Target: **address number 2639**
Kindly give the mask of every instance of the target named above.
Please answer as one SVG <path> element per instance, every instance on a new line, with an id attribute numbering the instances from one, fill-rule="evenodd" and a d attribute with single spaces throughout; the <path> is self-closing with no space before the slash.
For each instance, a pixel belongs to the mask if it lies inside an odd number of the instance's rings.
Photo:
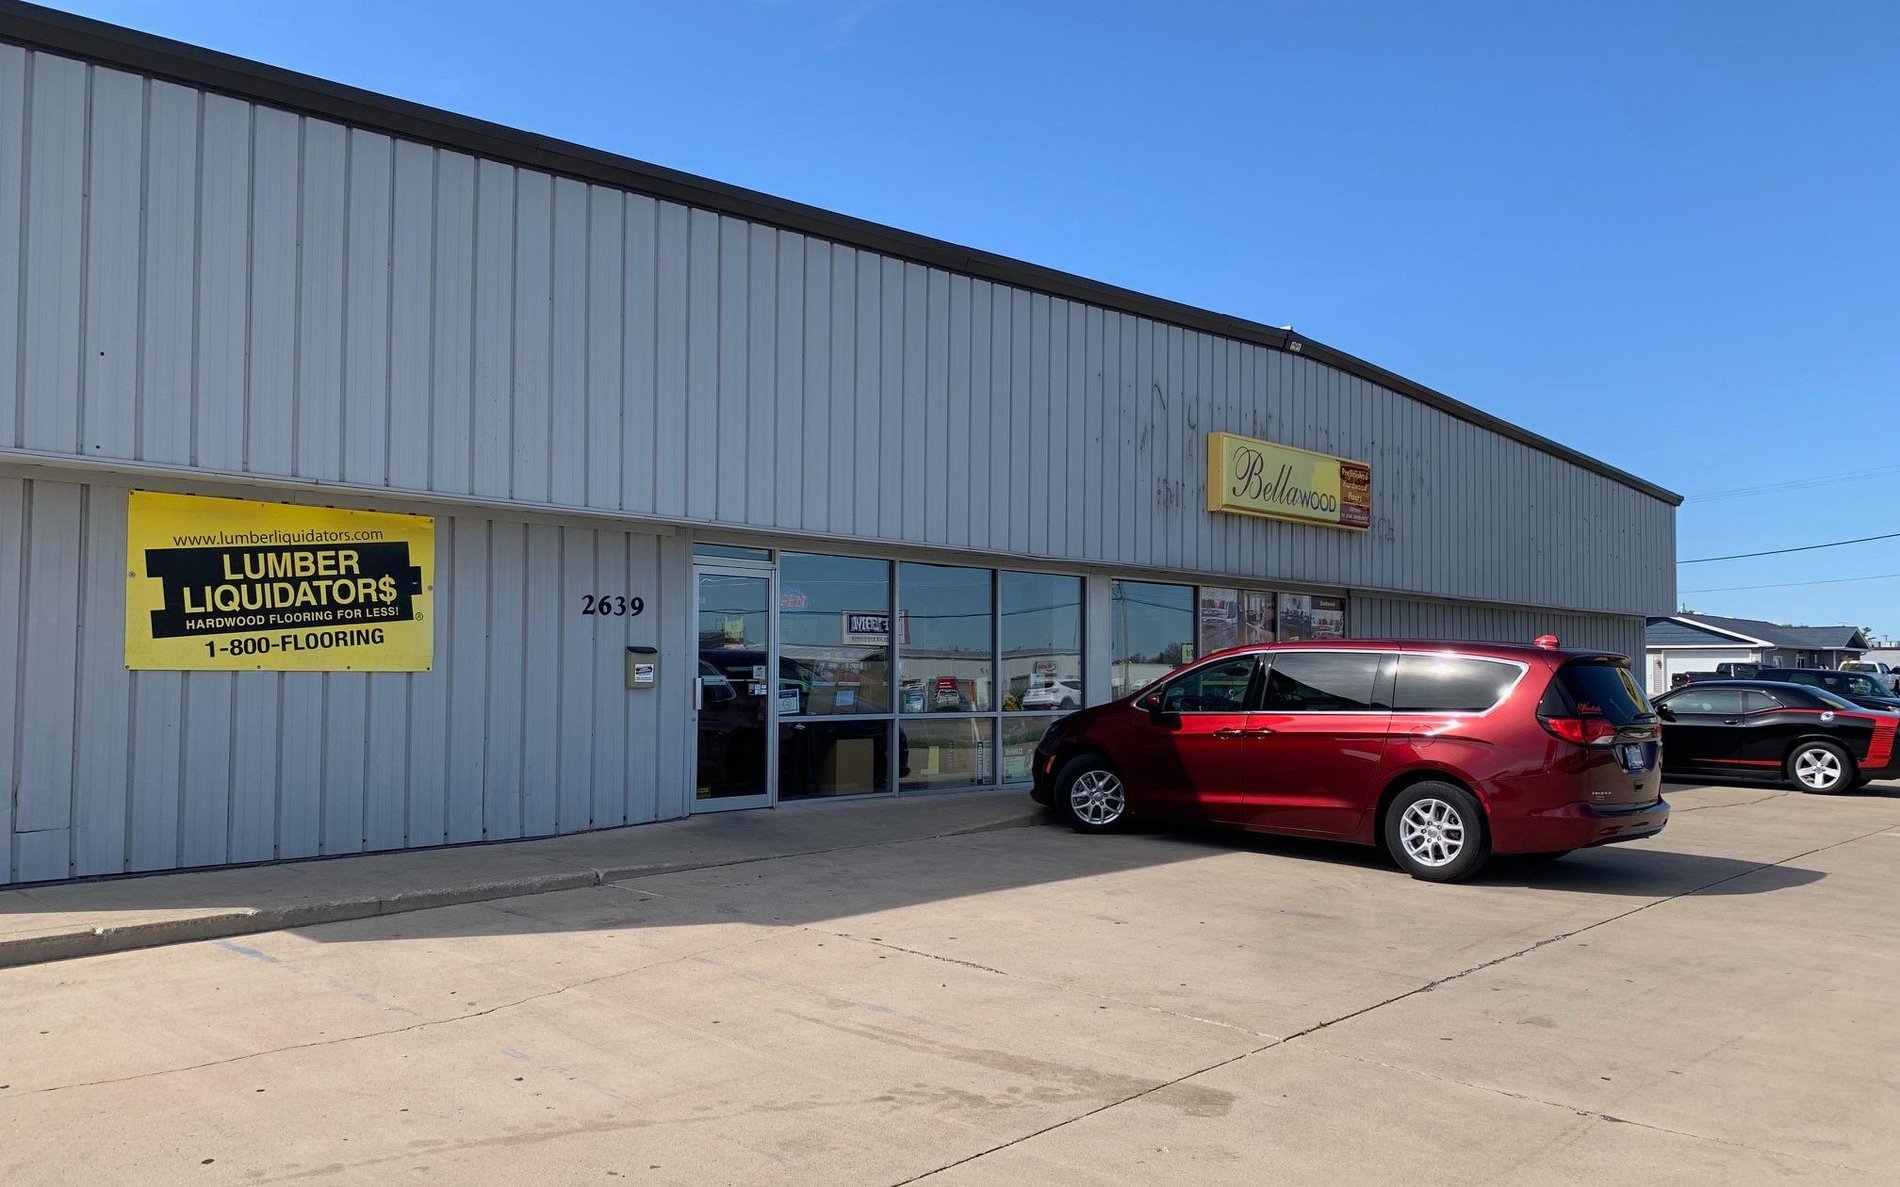
<path id="1" fill-rule="evenodd" d="M 581 613 L 586 615 L 623 616 L 637 616 L 643 613 L 645 608 L 644 600 L 637 596 L 584 594 Z"/>

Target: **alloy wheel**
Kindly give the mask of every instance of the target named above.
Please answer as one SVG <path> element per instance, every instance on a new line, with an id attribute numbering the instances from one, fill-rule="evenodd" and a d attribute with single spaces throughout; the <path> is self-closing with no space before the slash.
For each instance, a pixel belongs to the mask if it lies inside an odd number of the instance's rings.
<path id="1" fill-rule="evenodd" d="M 1796 777 L 1804 786 L 1817 791 L 1831 790 L 1842 781 L 1844 774 L 1843 766 L 1838 756 L 1830 750 L 1819 747 L 1813 747 L 1799 752 L 1794 763 Z"/>
<path id="2" fill-rule="evenodd" d="M 1450 804 L 1438 798 L 1423 798 L 1407 806 L 1400 819 L 1400 841 L 1409 857 L 1423 866 L 1436 868 L 1448 865 L 1464 850 L 1466 839 L 1466 828 L 1463 816 Z"/>
<path id="3" fill-rule="evenodd" d="M 1092 769 L 1079 774 L 1071 785 L 1069 796 L 1070 806 L 1076 817 L 1085 823 L 1094 826 L 1105 826 L 1113 823 L 1121 817 L 1127 807 L 1122 781 L 1112 772 L 1100 769 Z"/>

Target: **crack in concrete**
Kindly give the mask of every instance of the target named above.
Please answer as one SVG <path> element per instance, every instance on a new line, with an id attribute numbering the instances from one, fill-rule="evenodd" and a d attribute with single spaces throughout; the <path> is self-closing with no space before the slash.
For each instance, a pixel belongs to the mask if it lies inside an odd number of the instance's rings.
<path id="1" fill-rule="evenodd" d="M 803 930 L 897 952 L 969 968 L 1041 988 L 1057 989 L 1131 1009 L 1142 1010 L 1162 1016 L 1237 1032 L 1251 1038 L 1284 1041 L 1282 1036 L 1275 1036 L 1233 1023 L 1184 1013 L 1147 1003 L 1131 1001 L 1111 995 L 1099 993 L 1071 983 L 1048 981 L 962 959 L 909 948 L 878 939 L 831 931 L 805 924 Z"/>
<path id="2" fill-rule="evenodd" d="M 1884 826 L 1770 862 L 1764 862 L 1743 871 L 1645 903 L 1575 929 L 1539 940 L 1528 946 L 1431 981 L 1381 1001 L 1312 1026 L 1144 1090 L 924 1172 L 893 1183 L 890 1187 L 904 1187 L 1042 1136 L 1156 1092 L 1215 1071 L 1277 1047 L 1281 1047 L 1456 981 L 1523 957 L 1548 946 L 1624 920 L 1639 913 L 1689 897 L 1769 869 L 1883 834 L 1889 826 Z M 1602 1119 L 1725 1145 L 1735 1145 L 1724 1140 L 1658 1126 L 1602 1113 Z M 1541 1102 L 1582 1115 L 1598 1115 L 1593 1110 L 1550 1102 Z M 1770 1150 L 1756 1151 L 1830 1166 L 1811 1158 Z M 1336 1054 L 1319 1047 L 1323 1054 Z"/>
<path id="3" fill-rule="evenodd" d="M 1144 1098 L 1283 1044 L 1285 1040 L 1276 1040 L 1242 1052 L 1199 1069 L 1188 1072 L 1088 1110 L 1073 1117 L 1054 1122 L 1042 1128 L 981 1151 L 892 1183 L 890 1187 L 904 1187 L 1060 1129 L 1101 1113 Z"/>
<path id="4" fill-rule="evenodd" d="M 1553 1108 L 1602 1121 L 1628 1125 L 1660 1133 L 1718 1144 L 1753 1153 L 1772 1155 L 1835 1169 L 1865 1174 L 1858 1168 L 1783 1150 L 1752 1145 L 1710 1135 L 1663 1126 L 1587 1107 L 1554 1100 L 1497 1086 L 1477 1083 L 1433 1071 L 1350 1054 L 1328 1048 L 1314 1048 L 1327 1056 L 1458 1086 L 1527 1103 Z"/>
<path id="5" fill-rule="evenodd" d="M 1677 807 L 1672 804 L 1672 813 L 1679 814 L 1714 809 L 1723 809 L 1743 807 L 1788 797 L 1794 793 L 1786 791 L 1778 791 L 1750 800 L 1735 802 L 1723 802 Z"/>
<path id="6" fill-rule="evenodd" d="M 699 958 L 764 942 L 777 936 L 773 933 L 734 943 L 723 944 L 576 981 L 468 1013 L 417 1022 L 402 1026 L 286 1045 L 203 1062 L 115 1077 L 41 1087 L 23 1095 L 31 1096 L 152 1079 L 247 1061 L 290 1052 L 320 1048 L 406 1033 L 432 1027 L 453 1025 L 481 1018 L 608 981 Z"/>

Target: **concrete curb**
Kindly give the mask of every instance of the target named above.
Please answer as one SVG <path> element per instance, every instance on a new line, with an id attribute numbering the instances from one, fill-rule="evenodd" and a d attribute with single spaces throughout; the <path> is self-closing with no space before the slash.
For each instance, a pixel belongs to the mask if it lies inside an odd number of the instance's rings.
<path id="1" fill-rule="evenodd" d="M 843 851 L 869 846 L 853 845 L 830 849 L 799 849 L 734 858 L 655 863 L 615 868 L 596 868 L 451 885 L 397 893 L 269 907 L 213 910 L 203 915 L 0 939 L 0 968 L 19 967 L 70 959 L 202 941 L 495 900 L 594 887 L 608 883 L 694 870 Z M 985 833 L 1042 824 L 1043 812 L 1036 810 L 924 837 L 896 837 L 889 844 Z"/>

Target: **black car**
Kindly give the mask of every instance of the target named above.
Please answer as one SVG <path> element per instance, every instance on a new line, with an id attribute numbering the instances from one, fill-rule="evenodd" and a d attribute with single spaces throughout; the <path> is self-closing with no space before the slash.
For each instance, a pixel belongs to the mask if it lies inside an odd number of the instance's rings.
<path id="1" fill-rule="evenodd" d="M 1797 668 L 1760 668 L 1753 679 L 1798 684 L 1823 689 L 1864 708 L 1900 713 L 1900 699 L 1874 675 L 1827 669 Z"/>
<path id="2" fill-rule="evenodd" d="M 1828 793 L 1900 776 L 1900 759 L 1894 746 L 1900 715 L 1864 709 L 1823 689 L 1783 681 L 1700 681 L 1658 697 L 1653 704 L 1662 719 L 1663 771 L 1779 779 L 1800 791 Z"/>

